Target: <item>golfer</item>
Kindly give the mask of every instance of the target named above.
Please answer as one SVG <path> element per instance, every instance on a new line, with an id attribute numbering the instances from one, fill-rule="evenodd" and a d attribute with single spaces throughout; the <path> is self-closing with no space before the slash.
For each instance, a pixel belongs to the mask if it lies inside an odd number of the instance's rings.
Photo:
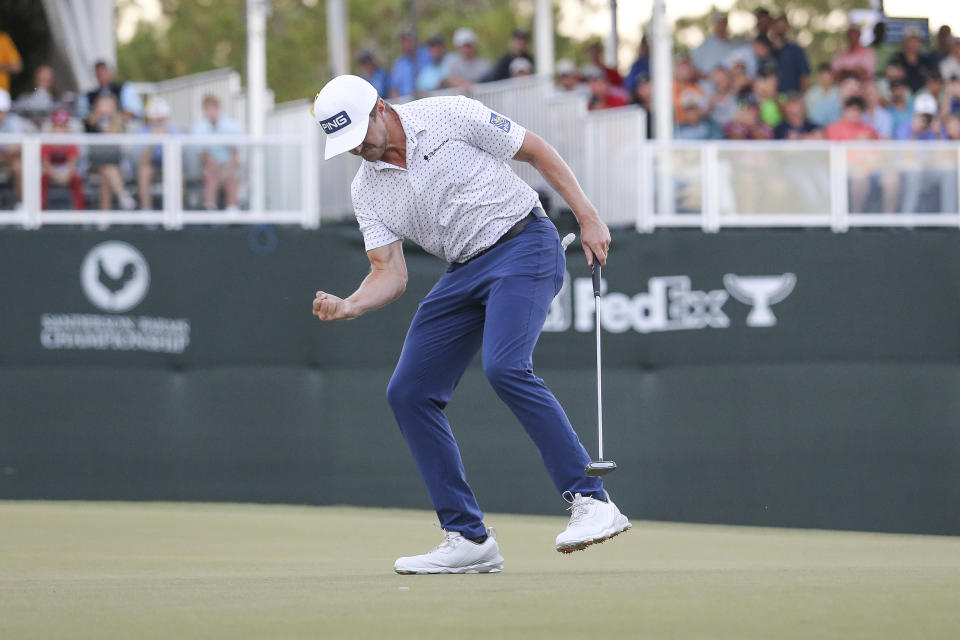
<path id="1" fill-rule="evenodd" d="M 533 440 L 559 493 L 572 505 L 569 525 L 555 540 L 558 552 L 579 550 L 625 531 L 631 524 L 608 497 L 600 479 L 583 473 L 590 459 L 557 400 L 532 368 L 532 354 L 550 305 L 565 277 L 565 259 L 557 230 L 545 216 L 536 192 L 520 179 L 507 164 L 508 158 L 530 163 L 567 202 L 578 219 L 587 262 L 605 264 L 611 238 L 608 230 L 560 155 L 541 138 L 479 102 L 462 96 L 429 98 L 392 106 L 379 97 L 373 86 L 357 76 L 343 75 L 328 82 L 316 97 L 311 113 L 326 134 L 325 159 L 347 151 L 364 159 L 351 187 L 352 201 L 372 268 L 357 290 L 344 299 L 320 290 L 313 301 L 313 314 L 322 321 L 350 319 L 389 303 L 403 294 L 408 279 L 401 241 L 408 238 L 450 265 L 419 306 L 407 334 L 398 363 L 387 388 L 387 398 L 435 507 L 445 539 L 427 554 L 399 558 L 394 565 L 398 574 L 500 572 L 503 562 L 493 530 L 484 527 L 482 513 L 466 478 L 460 455 L 444 409 L 467 366 L 481 351 L 484 372 L 499 397 L 507 404 Z"/>

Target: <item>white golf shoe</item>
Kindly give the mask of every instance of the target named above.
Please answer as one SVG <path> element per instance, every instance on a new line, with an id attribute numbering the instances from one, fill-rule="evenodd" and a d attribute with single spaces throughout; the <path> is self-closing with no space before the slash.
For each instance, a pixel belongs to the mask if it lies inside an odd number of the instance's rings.
<path id="1" fill-rule="evenodd" d="M 585 549 L 592 544 L 601 543 L 631 528 L 631 524 L 610 499 L 606 502 L 583 496 L 579 493 L 574 495 L 568 491 L 563 494 L 564 499 L 570 504 L 571 517 L 567 527 L 556 539 L 556 549 L 563 554 Z"/>
<path id="2" fill-rule="evenodd" d="M 496 573 L 502 570 L 504 558 L 500 555 L 495 532 L 491 527 L 487 532 L 488 538 L 480 545 L 465 538 L 458 532 L 444 530 L 444 539 L 436 548 L 426 554 L 409 557 L 398 558 L 395 563 L 395 571 L 399 574 L 461 574 Z"/>

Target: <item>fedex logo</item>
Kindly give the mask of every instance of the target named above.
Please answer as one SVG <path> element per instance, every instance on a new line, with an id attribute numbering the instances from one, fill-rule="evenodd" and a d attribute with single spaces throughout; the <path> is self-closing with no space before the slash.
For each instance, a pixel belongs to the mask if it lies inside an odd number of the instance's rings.
<path id="1" fill-rule="evenodd" d="M 331 134 L 351 124 L 351 120 L 345 111 L 342 111 L 320 122 L 320 124 L 326 134 Z"/>

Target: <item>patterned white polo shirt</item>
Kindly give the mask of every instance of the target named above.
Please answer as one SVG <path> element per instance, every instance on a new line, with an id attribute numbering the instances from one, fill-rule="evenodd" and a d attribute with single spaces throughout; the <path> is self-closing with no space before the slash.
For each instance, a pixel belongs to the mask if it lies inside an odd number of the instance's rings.
<path id="1" fill-rule="evenodd" d="M 351 187 L 354 209 L 368 251 L 402 239 L 411 239 L 430 253 L 450 262 L 463 262 L 496 242 L 511 226 L 524 217 L 538 204 L 538 194 L 517 176 L 506 162 L 520 149 L 526 131 L 523 127 L 472 99 L 458 96 L 428 98 L 393 106 L 400 118 L 406 137 L 406 170 L 388 163 L 363 161 Z"/>

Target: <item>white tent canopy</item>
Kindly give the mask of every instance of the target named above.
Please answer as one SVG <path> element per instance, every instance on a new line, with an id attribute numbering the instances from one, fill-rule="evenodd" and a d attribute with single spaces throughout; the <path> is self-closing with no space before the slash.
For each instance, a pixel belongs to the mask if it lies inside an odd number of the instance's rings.
<path id="1" fill-rule="evenodd" d="M 45 12 L 54 41 L 60 43 L 77 87 L 81 90 L 93 87 L 96 83 L 93 68 L 96 61 L 103 60 L 114 68 L 116 63 L 115 4 L 114 0 L 42 0 Z"/>

